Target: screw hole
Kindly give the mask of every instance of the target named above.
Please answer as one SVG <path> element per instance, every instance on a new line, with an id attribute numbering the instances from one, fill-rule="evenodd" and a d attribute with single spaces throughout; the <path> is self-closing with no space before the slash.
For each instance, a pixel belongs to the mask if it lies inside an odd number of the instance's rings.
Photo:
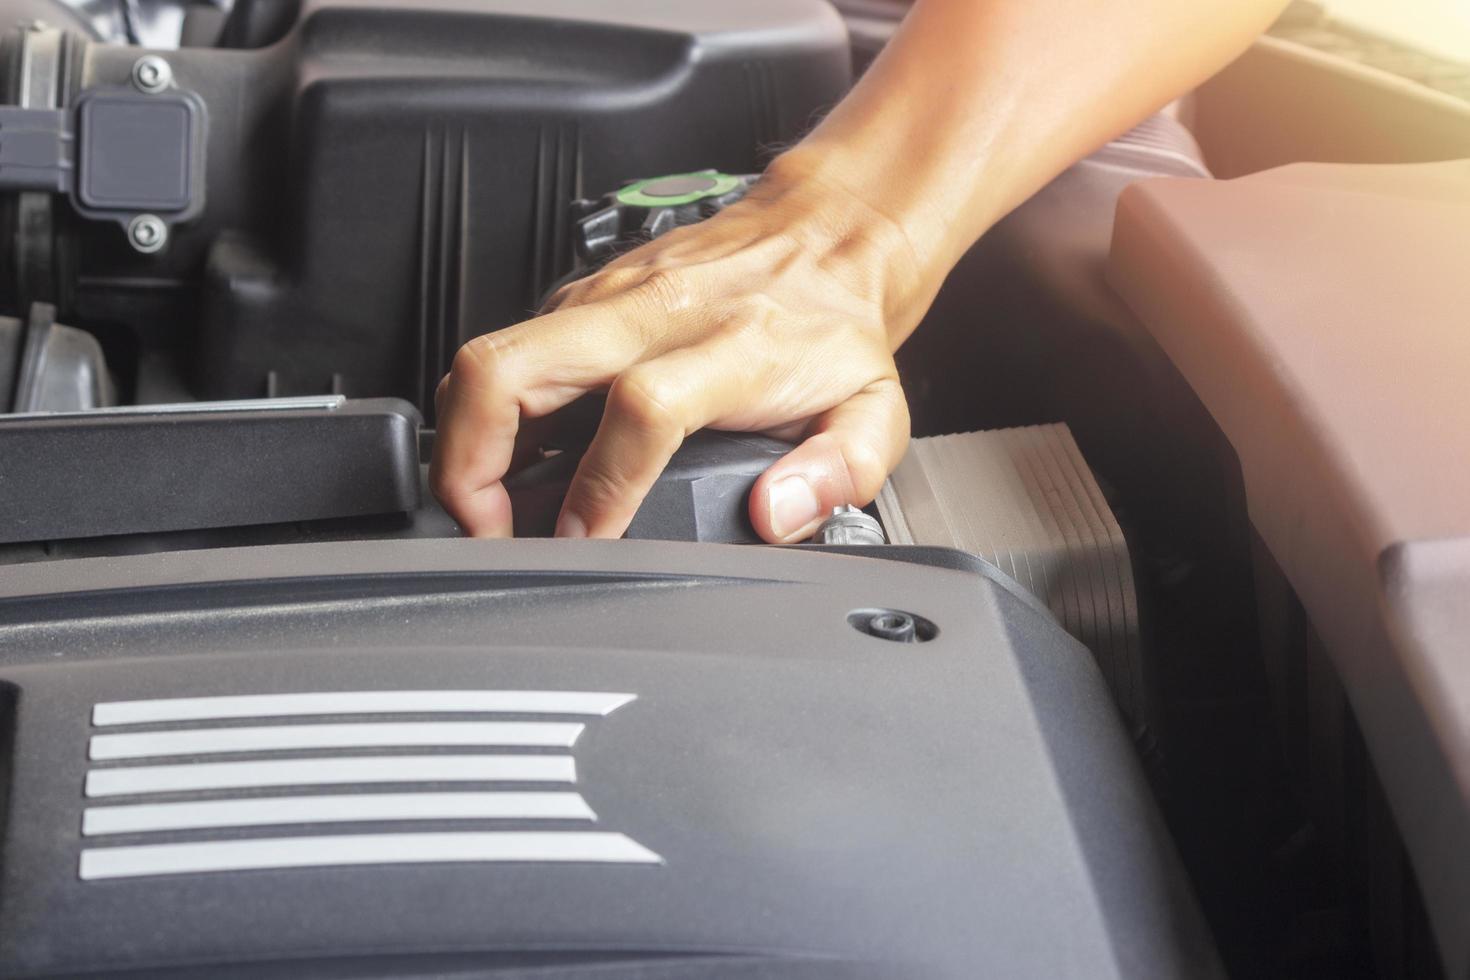
<path id="1" fill-rule="evenodd" d="M 921 643 L 933 639 L 938 633 L 937 627 L 927 619 L 905 611 L 889 609 L 859 609 L 848 614 L 848 623 L 859 631 L 876 638 L 899 643 Z"/>

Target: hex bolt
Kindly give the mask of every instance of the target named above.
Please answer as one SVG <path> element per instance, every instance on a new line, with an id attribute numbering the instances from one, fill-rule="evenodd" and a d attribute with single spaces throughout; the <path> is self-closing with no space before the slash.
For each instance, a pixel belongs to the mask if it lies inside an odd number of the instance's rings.
<path id="1" fill-rule="evenodd" d="M 150 214 L 139 214 L 132 219 L 127 228 L 128 241 L 136 251 L 145 254 L 156 253 L 164 247 L 168 239 L 168 230 L 166 224 L 157 216 Z"/>
<path id="2" fill-rule="evenodd" d="M 156 55 L 146 55 L 139 58 L 133 65 L 131 75 L 134 86 L 140 91 L 146 94 L 157 94 L 168 88 L 173 79 L 171 67 L 163 58 Z"/>

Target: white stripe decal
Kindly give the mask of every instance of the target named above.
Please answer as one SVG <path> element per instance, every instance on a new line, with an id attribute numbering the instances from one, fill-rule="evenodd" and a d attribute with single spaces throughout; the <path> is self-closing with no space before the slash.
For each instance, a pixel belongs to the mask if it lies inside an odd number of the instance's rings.
<path id="1" fill-rule="evenodd" d="M 93 770 L 86 774 L 85 796 L 94 797 L 133 794 L 277 786 L 405 782 L 527 781 L 575 783 L 575 764 L 571 756 L 551 755 L 435 755 L 431 756 L 386 756 L 165 765 Z"/>
<path id="2" fill-rule="evenodd" d="M 547 691 L 420 690 L 404 691 L 333 692 L 230 696 L 108 702 L 95 704 L 91 722 L 96 726 L 276 716 L 405 713 L 514 713 L 604 716 L 635 699 L 636 695 L 619 693 Z"/>
<path id="3" fill-rule="evenodd" d="M 304 797 L 248 799 L 90 807 L 84 811 L 82 830 L 84 836 L 214 828 L 341 822 L 470 819 L 537 819 L 596 820 L 595 814 L 580 795 L 574 792 L 500 792 L 466 793 L 427 792 L 407 794 L 338 794 Z"/>
<path id="4" fill-rule="evenodd" d="M 146 845 L 83 849 L 78 870 L 82 880 L 227 871 L 361 865 L 457 862 L 576 862 L 661 864 L 661 857 L 622 834 L 595 832 L 489 832 L 483 833 L 396 834 L 301 837 Z"/>
<path id="5" fill-rule="evenodd" d="M 197 729 L 92 736 L 89 753 L 92 760 L 114 760 L 163 756 L 301 749 L 383 747 L 394 746 L 505 746 L 571 748 L 585 727 L 575 722 L 426 722 L 402 723 L 323 724 Z"/>

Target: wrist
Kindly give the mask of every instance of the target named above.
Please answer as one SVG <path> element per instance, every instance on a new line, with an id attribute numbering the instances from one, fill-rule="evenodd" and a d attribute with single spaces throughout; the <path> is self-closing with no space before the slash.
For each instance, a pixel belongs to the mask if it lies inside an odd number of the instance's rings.
<path id="1" fill-rule="evenodd" d="M 851 284 L 855 293 L 869 295 L 882 309 L 891 342 L 895 349 L 917 324 L 950 267 L 921 249 L 905 216 L 891 214 L 863 188 L 862 180 L 848 171 L 837 155 L 803 143 L 774 160 L 750 195 L 753 201 L 780 214 L 789 231 L 820 257 L 823 265 Z"/>

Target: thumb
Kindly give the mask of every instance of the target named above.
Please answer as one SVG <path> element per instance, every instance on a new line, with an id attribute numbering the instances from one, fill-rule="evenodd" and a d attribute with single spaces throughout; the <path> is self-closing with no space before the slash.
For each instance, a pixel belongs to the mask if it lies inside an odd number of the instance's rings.
<path id="1" fill-rule="evenodd" d="M 835 507 L 849 504 L 862 507 L 874 499 L 886 478 L 904 456 L 909 436 L 909 413 L 898 380 L 890 378 L 875 382 L 816 419 L 809 437 L 765 472 L 753 486 L 748 507 L 755 531 L 770 543 L 792 543 L 807 539 Z"/>

